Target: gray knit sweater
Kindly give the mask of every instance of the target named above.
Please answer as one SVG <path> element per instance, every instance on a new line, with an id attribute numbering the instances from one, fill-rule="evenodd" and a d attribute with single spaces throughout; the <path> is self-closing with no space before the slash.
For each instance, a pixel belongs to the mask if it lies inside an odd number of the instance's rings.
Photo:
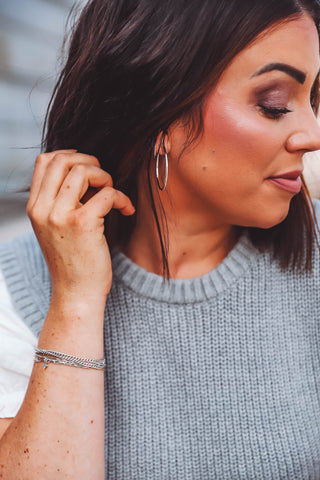
<path id="1" fill-rule="evenodd" d="M 106 417 L 105 447 L 106 453 L 106 477 L 110 480 L 285 480 L 320 480 L 320 347 L 319 254 L 315 254 L 313 275 L 299 275 L 289 272 L 283 273 L 267 254 L 259 254 L 244 235 L 225 260 L 213 271 L 199 278 L 188 280 L 172 280 L 169 286 L 158 276 L 147 272 L 116 251 L 113 255 L 114 278 L 105 313 L 105 352 L 107 363 L 105 383 Z M 16 308 L 27 325 L 38 335 L 47 312 L 50 296 L 50 278 L 34 235 L 27 235 L 0 247 L 0 264 Z"/>

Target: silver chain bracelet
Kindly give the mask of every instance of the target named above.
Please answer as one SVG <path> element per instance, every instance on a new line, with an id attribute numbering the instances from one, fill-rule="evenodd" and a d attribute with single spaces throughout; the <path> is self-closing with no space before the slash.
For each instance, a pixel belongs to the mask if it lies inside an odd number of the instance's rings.
<path id="1" fill-rule="evenodd" d="M 90 368 L 101 370 L 104 370 L 106 366 L 106 362 L 104 358 L 99 360 L 93 359 L 83 358 L 54 351 L 50 350 L 45 350 L 36 348 L 34 362 L 43 362 L 44 364 L 43 368 L 46 369 L 49 363 L 58 364 L 62 364 L 76 367 L 89 369 Z"/>

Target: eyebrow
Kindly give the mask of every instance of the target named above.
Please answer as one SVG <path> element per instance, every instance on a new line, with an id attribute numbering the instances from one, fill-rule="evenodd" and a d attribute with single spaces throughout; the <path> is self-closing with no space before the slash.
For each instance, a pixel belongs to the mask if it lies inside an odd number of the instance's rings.
<path id="1" fill-rule="evenodd" d="M 294 67 L 284 63 L 271 63 L 266 65 L 261 68 L 254 74 L 253 74 L 251 78 L 269 72 L 276 70 L 283 72 L 287 74 L 296 80 L 296 81 L 301 84 L 305 84 L 304 83 L 306 79 L 306 74 L 300 70 Z"/>

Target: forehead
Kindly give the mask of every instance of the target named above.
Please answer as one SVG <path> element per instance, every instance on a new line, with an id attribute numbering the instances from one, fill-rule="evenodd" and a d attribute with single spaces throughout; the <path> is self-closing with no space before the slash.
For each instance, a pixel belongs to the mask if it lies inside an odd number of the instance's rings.
<path id="1" fill-rule="evenodd" d="M 239 53 L 232 61 L 223 74 L 219 82 L 231 81 L 235 83 L 242 79 L 249 78 L 257 71 L 265 65 L 269 63 L 284 63 L 289 64 L 306 73 L 307 77 L 311 77 L 313 81 L 319 69 L 319 39 L 317 30 L 313 19 L 309 16 L 305 14 L 300 17 L 272 27 L 263 32 L 253 43 Z"/>

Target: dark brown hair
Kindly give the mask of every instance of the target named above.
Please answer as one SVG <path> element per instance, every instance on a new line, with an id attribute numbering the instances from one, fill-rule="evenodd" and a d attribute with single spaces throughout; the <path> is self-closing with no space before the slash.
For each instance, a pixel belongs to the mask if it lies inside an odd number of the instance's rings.
<path id="1" fill-rule="evenodd" d="M 154 158 L 153 150 L 157 136 L 178 119 L 185 119 L 190 131 L 189 140 L 194 141 L 202 132 L 201 108 L 204 98 L 215 85 L 223 71 L 233 58 L 267 28 L 275 24 L 296 18 L 305 12 L 311 15 L 319 31 L 320 8 L 318 0 L 89 0 L 72 27 L 67 57 L 49 104 L 44 130 L 43 143 L 45 151 L 70 148 L 96 156 L 104 169 L 112 175 L 115 186 L 125 192 L 137 207 L 137 177 L 143 167 L 148 167 L 150 199 L 158 229 L 163 258 L 164 274 L 169 275 L 167 258 L 168 242 L 164 212 L 157 213 L 151 177 Z M 282 223 L 270 229 L 249 228 L 249 234 L 254 244 L 263 249 L 271 249 L 283 268 L 310 269 L 316 220 L 308 191 L 303 181 L 302 191 L 292 199 L 288 216 Z M 125 245 L 134 229 L 134 217 L 123 217 L 114 213 L 106 217 L 106 235 L 110 245 Z M 312 101 L 318 106 L 318 85 L 314 88 Z"/>

